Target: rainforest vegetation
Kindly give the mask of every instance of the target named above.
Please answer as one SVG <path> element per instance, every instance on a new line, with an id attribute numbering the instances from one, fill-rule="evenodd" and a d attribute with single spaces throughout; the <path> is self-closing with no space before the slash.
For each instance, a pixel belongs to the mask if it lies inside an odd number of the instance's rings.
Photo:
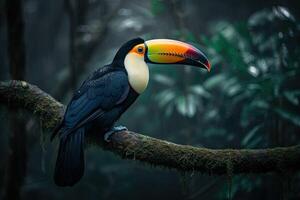
<path id="1" fill-rule="evenodd" d="M 54 0 L 50 1 L 28 0 L 0 0 L 0 167 L 0 199 L 10 200 L 29 199 L 105 199 L 109 200 L 130 199 L 157 200 L 238 199 L 300 199 L 300 45 L 300 3 L 296 0 L 251 1 L 183 0 Z M 211 63 L 211 72 L 184 66 L 163 65 L 159 66 L 149 64 L 150 81 L 147 89 L 120 119 L 117 124 L 125 125 L 129 130 L 113 135 L 110 142 L 106 142 L 97 134 L 87 137 L 85 171 L 83 179 L 73 187 L 63 188 L 54 185 L 53 174 L 58 146 L 58 140 L 50 141 L 51 134 L 62 118 L 64 111 L 74 92 L 93 71 L 111 62 L 116 52 L 123 43 L 135 37 L 141 37 L 146 40 L 157 38 L 171 38 L 189 43 L 204 51 Z"/>

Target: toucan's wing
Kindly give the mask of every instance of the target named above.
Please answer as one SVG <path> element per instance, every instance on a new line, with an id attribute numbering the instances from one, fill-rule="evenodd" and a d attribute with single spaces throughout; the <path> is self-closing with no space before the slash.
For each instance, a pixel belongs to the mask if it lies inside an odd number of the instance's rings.
<path id="1" fill-rule="evenodd" d="M 115 106 L 123 102 L 126 98 L 130 89 L 128 81 L 128 77 L 125 71 L 120 69 L 121 70 L 115 70 L 104 73 L 102 71 L 96 72 L 89 78 L 84 82 L 80 88 L 74 95 L 71 101 L 68 105 L 65 115 L 64 120 L 65 125 L 70 131 L 65 132 L 64 134 L 67 134 L 73 130 L 102 115 L 111 109 Z"/>

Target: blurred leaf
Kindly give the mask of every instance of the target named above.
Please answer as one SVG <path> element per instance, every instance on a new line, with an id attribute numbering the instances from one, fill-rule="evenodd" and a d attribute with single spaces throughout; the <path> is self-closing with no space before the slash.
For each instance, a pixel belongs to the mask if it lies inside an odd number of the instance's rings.
<path id="1" fill-rule="evenodd" d="M 260 186 L 262 181 L 260 177 L 255 177 L 254 181 L 252 178 L 244 176 L 235 176 L 232 178 L 231 193 L 232 199 L 238 199 L 240 198 L 234 198 L 235 196 L 239 197 L 236 195 L 240 193 L 238 192 L 241 191 L 246 192 L 250 194 L 254 189 L 255 187 L 259 187 Z M 227 182 L 220 187 L 220 192 L 216 193 L 215 194 L 218 199 L 220 199 L 224 200 L 228 195 L 228 182 Z"/>
<path id="2" fill-rule="evenodd" d="M 154 74 L 153 79 L 157 82 L 164 85 L 169 86 L 175 85 L 173 84 L 175 83 L 173 79 L 169 77 L 162 74 Z"/>
<path id="3" fill-rule="evenodd" d="M 209 98 L 212 96 L 200 85 L 192 85 L 194 86 L 190 86 L 189 89 L 190 91 L 202 97 Z"/>
<path id="4" fill-rule="evenodd" d="M 257 132 L 257 131 L 261 129 L 262 125 L 258 125 L 256 126 L 248 132 L 241 142 L 242 146 L 248 147 L 249 149 L 248 143 L 249 145 L 250 140 L 252 140 L 255 135 Z"/>
<path id="5" fill-rule="evenodd" d="M 227 134 L 227 133 L 226 129 L 222 128 L 209 128 L 202 133 L 204 137 L 208 138 L 216 136 L 226 136 Z"/>
<path id="6" fill-rule="evenodd" d="M 173 114 L 174 106 L 173 102 L 172 102 L 168 105 L 167 106 L 165 111 L 165 115 L 168 117 L 169 117 Z"/>
<path id="7" fill-rule="evenodd" d="M 151 11 L 153 14 L 154 15 L 158 15 L 164 12 L 165 8 L 163 0 L 151 0 Z"/>
<path id="8" fill-rule="evenodd" d="M 231 86 L 228 90 L 227 93 L 229 96 L 233 96 L 237 94 L 241 91 L 241 86 L 236 84 L 236 85 Z"/>
<path id="9" fill-rule="evenodd" d="M 260 144 L 262 140 L 263 140 L 262 135 L 258 135 L 255 137 L 248 143 L 247 148 L 254 148 L 260 146 L 259 144 Z"/>
<path id="10" fill-rule="evenodd" d="M 247 85 L 247 89 L 250 90 L 261 90 L 261 85 L 260 85 L 256 83 L 251 83 Z"/>
<path id="11" fill-rule="evenodd" d="M 244 90 L 244 91 L 238 94 L 232 98 L 232 105 L 236 106 L 234 105 L 238 103 L 243 103 L 243 101 L 248 100 L 246 99 L 252 96 L 250 95 L 252 95 L 250 91 L 246 90 Z"/>
<path id="12" fill-rule="evenodd" d="M 176 108 L 179 113 L 180 114 L 184 116 L 191 117 L 193 117 L 195 114 L 197 110 L 198 102 L 194 95 L 188 94 L 186 97 L 182 95 L 178 97 L 177 96 L 176 103 Z"/>
<path id="13" fill-rule="evenodd" d="M 268 109 L 269 107 L 269 103 L 267 101 L 263 100 L 256 100 L 252 102 L 252 105 L 257 108 L 262 109 Z"/>
<path id="14" fill-rule="evenodd" d="M 205 112 L 204 115 L 204 120 L 206 120 L 206 121 L 218 118 L 219 114 L 217 109 L 211 109 L 209 110 L 207 111 L 209 112 Z"/>
<path id="15" fill-rule="evenodd" d="M 276 108 L 274 109 L 277 114 L 282 117 L 293 123 L 298 126 L 300 126 L 300 118 L 299 113 L 297 114 L 287 110 L 280 108 Z"/>
<path id="16" fill-rule="evenodd" d="M 288 91 L 284 92 L 284 95 L 287 99 L 288 100 L 293 104 L 295 105 L 299 105 L 299 102 L 300 90 L 296 90 L 294 91 Z"/>
<path id="17" fill-rule="evenodd" d="M 170 89 L 166 89 L 168 90 L 165 90 L 161 92 L 157 95 L 155 97 L 156 101 L 157 101 L 159 106 L 162 107 L 166 105 L 172 101 L 176 96 L 175 91 Z"/>
<path id="18" fill-rule="evenodd" d="M 207 81 L 204 81 L 203 86 L 207 89 L 211 89 L 218 86 L 222 85 L 225 81 L 226 79 L 226 75 L 222 73 L 221 74 L 213 76 L 205 80 Z"/>
<path id="19" fill-rule="evenodd" d="M 234 78 L 230 78 L 230 79 L 225 81 L 222 85 L 223 92 L 224 90 L 225 92 L 225 94 L 226 92 L 228 96 L 233 96 L 235 95 L 240 91 L 241 87 L 240 83 L 238 82 L 237 78 L 233 77 Z"/>
<path id="20" fill-rule="evenodd" d="M 184 96 L 182 95 L 178 97 L 177 96 L 176 103 L 176 107 L 178 112 L 184 116 L 186 116 L 187 111 L 186 100 Z"/>
<path id="21" fill-rule="evenodd" d="M 195 114 L 197 110 L 198 102 L 195 96 L 190 94 L 190 95 L 187 96 L 187 116 L 189 117 L 193 117 Z"/>
<path id="22" fill-rule="evenodd" d="M 265 114 L 265 110 L 269 108 L 269 104 L 267 101 L 260 99 L 254 99 L 249 103 L 245 103 L 245 104 L 242 109 L 242 115 L 241 113 L 240 123 L 242 127 L 245 127 L 249 125 L 252 120 L 263 114 Z"/>

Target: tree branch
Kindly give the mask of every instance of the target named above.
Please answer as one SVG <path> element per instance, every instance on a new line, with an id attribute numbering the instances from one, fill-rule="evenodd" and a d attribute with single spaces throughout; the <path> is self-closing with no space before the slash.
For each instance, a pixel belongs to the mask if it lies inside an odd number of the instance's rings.
<path id="1" fill-rule="evenodd" d="M 266 149 L 259 149 L 255 150 L 245 149 L 238 150 L 232 149 L 222 149 L 218 150 L 203 148 L 199 148 L 186 145 L 180 145 L 146 136 L 129 131 L 124 131 L 111 136 L 111 142 L 108 143 L 103 141 L 102 136 L 98 136 L 91 132 L 88 137 L 88 142 L 96 145 L 102 148 L 113 152 L 125 159 L 129 159 L 138 160 L 153 165 L 185 171 L 197 171 L 203 173 L 222 175 L 223 174 L 254 173 L 297 171 L 300 169 L 300 145 L 288 147 L 282 147 Z M 21 108 L 24 108 L 32 112 L 40 118 L 43 128 L 51 130 L 56 126 L 63 116 L 64 106 L 53 98 L 35 86 L 22 81 L 9 81 L 7 82 L 0 82 L 0 103 L 5 105 L 12 104 Z"/>

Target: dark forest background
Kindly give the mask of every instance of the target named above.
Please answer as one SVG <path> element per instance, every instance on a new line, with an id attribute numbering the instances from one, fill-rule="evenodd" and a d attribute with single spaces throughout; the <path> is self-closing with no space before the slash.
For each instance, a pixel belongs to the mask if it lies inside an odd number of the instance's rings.
<path id="1" fill-rule="evenodd" d="M 72 92 L 92 71 L 110 62 L 118 48 L 129 39 L 139 36 L 145 39 L 160 38 L 169 38 L 189 42 L 206 52 L 213 66 L 210 73 L 188 67 L 158 66 L 150 66 L 150 82 L 147 90 L 121 119 L 119 123 L 127 126 L 130 130 L 177 143 L 214 148 L 260 148 L 295 145 L 300 142 L 300 114 L 299 110 L 300 92 L 300 68 L 299 64 L 300 52 L 300 2 L 296 0 L 292 1 L 232 0 L 221 1 L 213 0 L 132 0 L 128 1 L 106 0 L 0 0 L 0 80 L 22 79 L 36 85 L 65 104 L 71 98 Z M 226 199 L 230 196 L 234 199 L 300 199 L 300 173 L 235 175 L 230 182 L 227 176 L 210 176 L 197 173 L 181 173 L 176 171 L 150 166 L 133 161 L 123 160 L 109 152 L 90 147 L 86 152 L 86 172 L 80 183 L 71 188 L 60 188 L 54 185 L 52 177 L 58 144 L 49 142 L 48 134 L 42 129 L 39 120 L 24 111 L 0 106 L 0 181 L 1 199 L 108 199 L 112 200 L 125 199 L 190 199 Z"/>

